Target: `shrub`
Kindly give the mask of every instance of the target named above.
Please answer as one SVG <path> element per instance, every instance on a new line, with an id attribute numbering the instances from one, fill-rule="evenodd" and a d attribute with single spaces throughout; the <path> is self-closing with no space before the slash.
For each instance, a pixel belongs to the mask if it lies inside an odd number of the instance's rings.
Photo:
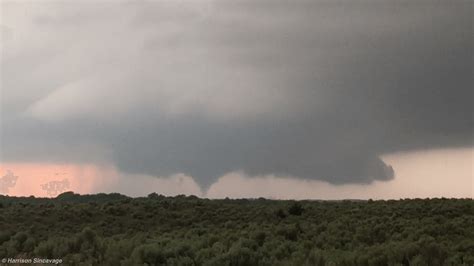
<path id="1" fill-rule="evenodd" d="M 302 215 L 302 214 L 304 210 L 300 202 L 295 202 L 291 204 L 288 210 L 288 213 L 292 215 L 296 215 L 297 216 Z"/>

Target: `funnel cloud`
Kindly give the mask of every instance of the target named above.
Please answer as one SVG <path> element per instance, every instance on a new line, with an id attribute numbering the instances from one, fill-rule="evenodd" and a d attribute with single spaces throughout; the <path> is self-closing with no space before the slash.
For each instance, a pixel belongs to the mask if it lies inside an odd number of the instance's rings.
<path id="1" fill-rule="evenodd" d="M 470 1 L 300 1 L 229 1 L 161 1 L 87 2 L 73 3 L 65 1 L 2 2 L 1 39 L 1 161 L 114 163 L 122 172 L 166 177 L 181 173 L 191 176 L 203 187 L 208 187 L 224 174 L 241 171 L 250 176 L 270 175 L 322 180 L 335 184 L 368 184 L 376 180 L 391 180 L 396 174 L 392 168 L 381 160 L 380 155 L 400 151 L 450 147 L 473 147 L 472 73 L 473 68 L 472 10 Z"/>

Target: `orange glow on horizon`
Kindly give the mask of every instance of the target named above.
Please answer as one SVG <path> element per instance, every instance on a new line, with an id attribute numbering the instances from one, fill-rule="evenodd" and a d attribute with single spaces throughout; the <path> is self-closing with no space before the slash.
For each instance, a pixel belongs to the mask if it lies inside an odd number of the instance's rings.
<path id="1" fill-rule="evenodd" d="M 375 181 L 369 185 L 361 184 L 353 184 L 335 185 L 319 180 L 304 180 L 290 177 L 266 176 L 259 176 L 249 177 L 236 171 L 225 175 L 215 182 L 207 192 L 203 192 L 199 186 L 192 177 L 181 174 L 165 177 L 136 174 L 129 174 L 121 172 L 113 165 L 30 163 L 0 163 L 0 179 L 10 171 L 18 178 L 15 186 L 8 188 L 7 195 L 14 196 L 20 196 L 51 197 L 42 186 L 52 181 L 61 181 L 67 178 L 69 187 L 63 191 L 72 191 L 80 194 L 107 193 L 116 192 L 131 196 L 145 196 L 149 193 L 154 192 L 165 195 L 175 195 L 179 194 L 196 195 L 213 198 L 233 197 L 237 198 L 248 197 L 263 197 L 289 199 L 342 199 L 346 198 L 357 199 L 373 198 L 380 199 L 392 199 L 422 197 L 465 197 L 472 198 L 474 194 L 474 177 L 473 173 L 474 157 L 474 148 L 468 148 L 463 149 L 454 149 L 432 150 L 383 155 L 382 159 L 394 167 L 396 175 L 394 179 L 389 181 Z M 4 180 L 0 184 L 0 193 L 5 194 L 5 189 L 8 185 Z"/>
<path id="2" fill-rule="evenodd" d="M 69 186 L 65 191 L 73 191 L 82 194 L 94 193 L 94 188 L 103 181 L 104 174 L 108 174 L 108 178 L 113 177 L 117 175 L 114 169 L 110 167 L 100 167 L 89 164 L 65 164 L 31 163 L 5 163 L 0 165 L 0 176 L 4 176 L 9 170 L 18 177 L 16 185 L 8 189 L 7 195 L 12 196 L 28 196 L 32 195 L 36 197 L 49 197 L 47 191 L 42 188 L 42 185 L 52 181 L 62 181 L 66 179 Z"/>

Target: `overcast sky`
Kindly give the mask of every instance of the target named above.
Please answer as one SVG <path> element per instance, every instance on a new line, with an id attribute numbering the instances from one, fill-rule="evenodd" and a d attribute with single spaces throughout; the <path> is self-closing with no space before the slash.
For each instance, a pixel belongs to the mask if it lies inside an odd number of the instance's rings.
<path id="1" fill-rule="evenodd" d="M 192 178 L 205 190 L 221 177 L 239 173 L 249 179 L 255 176 L 285 176 L 298 179 L 323 181 L 333 185 L 365 185 L 393 180 L 398 172 L 380 158 L 383 154 L 430 149 L 473 148 L 473 50 L 471 1 L 392 0 L 370 1 L 202 0 L 118 1 L 1 1 L 1 76 L 0 163 L 31 163 L 112 165 L 132 180 L 139 175 L 163 177 L 182 175 Z"/>

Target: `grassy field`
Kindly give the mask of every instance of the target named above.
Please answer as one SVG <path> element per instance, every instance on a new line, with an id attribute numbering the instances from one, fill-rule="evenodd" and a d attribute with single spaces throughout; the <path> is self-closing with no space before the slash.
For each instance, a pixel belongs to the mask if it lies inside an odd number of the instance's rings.
<path id="1" fill-rule="evenodd" d="M 213 200 L 182 196 L 169 197 L 153 194 L 143 198 L 130 198 L 117 194 L 79 195 L 67 192 L 54 199 L 28 197 L 22 198 L 0 196 L 0 258 L 30 259 L 34 258 L 61 259 L 64 265 L 396 265 L 474 265 L 474 201 L 470 199 L 422 199 L 379 201 L 283 201 L 261 199 Z"/>

